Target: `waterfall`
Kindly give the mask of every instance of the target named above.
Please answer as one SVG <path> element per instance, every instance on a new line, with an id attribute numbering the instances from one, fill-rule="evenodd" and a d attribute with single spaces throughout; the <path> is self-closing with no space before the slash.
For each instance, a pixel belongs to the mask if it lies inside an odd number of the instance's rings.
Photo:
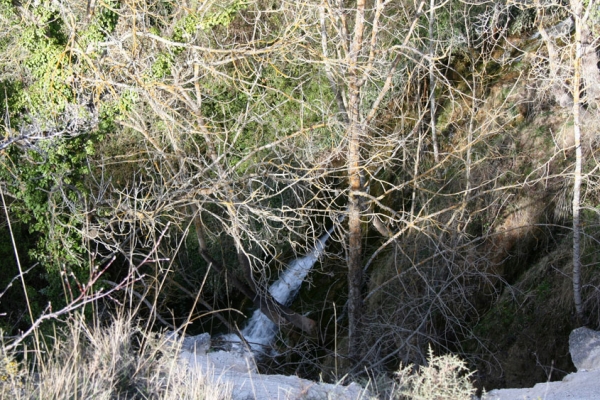
<path id="1" fill-rule="evenodd" d="M 335 227 L 335 225 L 317 241 L 314 248 L 307 255 L 293 260 L 288 267 L 274 283 L 269 288 L 269 292 L 274 299 L 281 304 L 285 305 L 289 305 L 299 290 L 302 283 L 309 272 L 324 251 L 326 242 L 330 237 Z M 263 353 L 266 347 L 273 341 L 278 329 L 277 325 L 270 320 L 267 316 L 257 309 L 241 332 L 246 341 L 250 344 L 252 350 L 256 353 Z M 233 334 L 228 334 L 223 336 L 224 340 L 236 343 L 240 342 L 239 336 Z"/>

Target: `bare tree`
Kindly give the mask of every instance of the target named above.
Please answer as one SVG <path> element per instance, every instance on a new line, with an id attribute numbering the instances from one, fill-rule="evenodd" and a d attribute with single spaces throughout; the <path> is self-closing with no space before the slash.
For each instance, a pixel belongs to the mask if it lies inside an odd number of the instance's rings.
<path id="1" fill-rule="evenodd" d="M 121 132 L 140 138 L 135 147 L 138 151 L 115 163 L 109 159 L 97 160 L 108 176 L 123 174 L 123 166 L 133 161 L 135 180 L 126 177 L 120 185 L 113 181 L 113 193 L 101 191 L 107 198 L 97 199 L 113 208 L 115 203 L 146 230 L 167 220 L 182 226 L 193 219 L 202 257 L 221 274 L 231 270 L 209 254 L 219 234 L 225 233 L 233 239 L 239 267 L 243 272 L 243 280 L 228 272 L 228 280 L 279 325 L 289 323 L 310 334 L 314 332 L 314 322 L 275 302 L 266 291 L 270 279 L 267 258 L 275 259 L 281 250 L 273 243 L 287 241 L 301 251 L 312 246 L 323 228 L 313 227 L 310 219 L 322 209 L 320 202 L 331 202 L 330 192 L 318 197 L 319 181 L 328 171 L 314 167 L 316 154 L 310 152 L 312 132 L 323 130 L 327 104 L 320 100 L 313 104 L 303 98 L 308 90 L 317 90 L 297 56 L 305 54 L 306 39 L 299 28 L 306 26 L 304 5 L 285 6 L 275 12 L 263 8 L 260 2 L 241 3 L 236 1 L 219 4 L 207 2 L 189 8 L 183 5 L 130 1 L 121 5 L 118 24 L 105 42 L 82 48 L 75 45 L 72 50 L 85 63 L 94 64 L 101 53 L 101 62 L 82 77 L 82 91 L 99 92 L 108 86 L 107 100 L 117 102 Z M 110 241 L 115 232 L 99 226 L 100 240 Z M 122 226 L 123 214 L 116 214 L 108 226 Z M 296 119 L 291 108 L 303 110 Z M 96 17 L 103 11 L 96 7 Z"/>
<path id="2" fill-rule="evenodd" d="M 597 41 L 590 27 L 592 10 L 598 5 L 593 1 L 587 4 L 576 0 L 572 0 L 567 7 L 563 8 L 554 3 L 535 2 L 538 32 L 544 42 L 547 53 L 550 84 L 557 104 L 563 107 L 571 107 L 573 122 L 573 134 L 572 141 L 575 157 L 573 168 L 573 196 L 572 200 L 573 262 L 573 297 L 577 318 L 580 324 L 586 324 L 584 305 L 581 292 L 582 258 L 581 240 L 582 234 L 582 193 L 585 177 L 583 170 L 584 156 L 582 149 L 582 126 L 592 118 L 592 110 L 596 108 L 600 92 L 598 84 L 600 73 L 597 54 L 594 49 Z M 556 18 L 552 18 L 553 14 L 562 15 L 563 19 L 550 27 L 546 26 L 549 22 L 556 22 Z"/>
<path id="3" fill-rule="evenodd" d="M 587 101 L 594 101 L 600 94 L 597 88 L 598 84 L 597 79 L 600 73 L 597 66 L 594 47 L 590 42 L 591 36 L 588 24 L 591 10 L 596 6 L 596 1 L 590 1 L 586 8 L 581 0 L 572 0 L 570 4 L 572 16 L 574 20 L 575 30 L 574 44 L 575 48 L 575 55 L 573 61 L 572 84 L 573 108 L 573 131 L 575 151 L 575 163 L 573 189 L 573 287 L 574 301 L 577 317 L 580 324 L 585 325 L 586 321 L 581 292 L 581 196 L 583 155 L 581 145 L 581 128 L 582 124 L 581 109 L 585 101 L 582 95 L 584 89 L 588 95 Z M 593 68 L 583 68 L 584 63 L 591 64 Z M 583 80 L 584 73 L 589 73 Z"/>
<path id="4" fill-rule="evenodd" d="M 426 282 L 432 275 L 457 284 L 472 272 L 455 269 L 460 262 L 446 262 L 452 272 L 420 268 L 423 262 L 403 254 L 396 242 L 406 234 L 408 243 L 419 246 L 425 243 L 437 255 L 428 260 L 445 259 L 450 248 L 466 238 L 452 232 L 460 225 L 456 203 L 440 200 L 463 196 L 463 189 L 437 184 L 438 171 L 452 166 L 466 150 L 486 139 L 482 136 L 455 150 L 442 151 L 437 134 L 426 129 L 426 116 L 436 125 L 435 89 L 422 83 L 430 81 L 439 89 L 449 85 L 433 54 L 441 60 L 451 49 L 453 37 L 446 41 L 418 37 L 417 29 L 429 29 L 423 2 L 414 6 L 380 0 L 370 3 L 361 0 L 349 7 L 344 2 L 306 3 L 282 3 L 278 11 L 266 10 L 259 1 L 237 8 L 236 1 L 219 6 L 205 2 L 191 12 L 176 7 L 166 12 L 159 3 L 130 2 L 122 9 L 118 26 L 107 41 L 96 46 L 103 51 L 101 68 L 82 79 L 92 91 L 108 85 L 119 103 L 127 100 L 119 119 L 123 131 L 140 138 L 131 160 L 139 171 L 139 180 L 127 183 L 149 195 L 122 196 L 132 200 L 127 212 L 137 216 L 142 209 L 146 228 L 169 219 L 181 226 L 193 218 L 202 256 L 277 323 L 287 322 L 310 333 L 315 323 L 272 301 L 266 291 L 272 266 L 265 259 L 276 259 L 282 250 L 274 244 L 284 239 L 302 251 L 312 246 L 322 229 L 315 221 L 338 221 L 337 214 L 347 213 L 347 225 L 342 228 L 348 273 L 348 357 L 357 365 L 375 353 L 363 354 L 368 322 L 364 314 L 365 278 L 374 259 L 391 245 L 413 266 L 411 275 Z M 417 314 L 410 313 L 411 337 L 432 337 L 425 333 L 434 311 L 424 305 L 433 298 L 440 299 L 451 284 L 427 285 Z M 242 281 L 209 252 L 222 232 L 232 238 Z M 385 237 L 365 262 L 368 249 L 364 246 L 371 225 Z M 392 197 L 410 193 L 406 210 L 390 206 Z M 404 178 L 390 182 L 379 176 L 386 169 L 397 171 Z M 110 160 L 99 160 L 108 168 L 123 168 L 124 162 L 111 167 Z M 395 98 L 411 105 L 405 109 L 396 106 Z M 87 49 L 75 49 L 84 60 Z M 387 114 L 396 112 L 400 115 L 391 121 Z M 442 246 L 446 234 L 450 244 Z M 448 317 L 452 312 L 440 305 Z M 423 235 L 417 241 L 409 235 Z"/>
<path id="5" fill-rule="evenodd" d="M 333 91 L 336 95 L 340 119 L 343 123 L 347 142 L 346 159 L 348 182 L 348 235 L 347 252 L 348 274 L 348 355 L 357 362 L 361 355 L 361 323 L 363 311 L 363 235 L 362 218 L 368 206 L 370 181 L 380 165 L 373 158 L 378 151 L 374 150 L 375 120 L 385 107 L 385 101 L 399 66 L 404 60 L 406 52 L 421 55 L 419 51 L 409 45 L 423 7 L 422 2 L 416 10 L 397 9 L 388 1 L 378 0 L 369 8 L 364 0 L 359 0 L 352 9 L 345 8 L 341 2 L 327 2 L 321 12 L 321 40 L 326 71 Z M 398 16 L 403 11 L 407 13 L 408 30 L 395 33 L 389 24 L 392 15 Z M 398 45 L 386 48 L 386 34 L 399 41 Z M 332 58 L 330 54 L 338 55 Z"/>
<path id="6" fill-rule="evenodd" d="M 478 213 L 493 206 L 478 202 L 487 194 L 504 191 L 497 182 L 503 172 L 482 168 L 482 156 L 474 157 L 471 149 L 492 146 L 486 142 L 509 124 L 498 111 L 483 110 L 487 41 L 478 50 L 473 36 L 496 38 L 502 8 L 489 6 L 481 16 L 481 25 L 463 35 L 437 24 L 450 13 L 450 2 L 399 3 L 388 0 L 365 1 L 282 2 L 274 9 L 263 1 L 175 2 L 125 0 L 111 11 L 107 4 L 97 3 L 90 24 L 114 11 L 119 21 L 102 41 L 72 40 L 69 45 L 78 70 L 77 90 L 108 106 L 118 126 L 99 147 L 94 163 L 93 187 L 85 217 L 88 238 L 103 249 L 124 253 L 132 266 L 152 248 L 156 257 L 173 259 L 182 244 L 154 246 L 167 224 L 182 235 L 195 234 L 202 259 L 275 322 L 314 334 L 315 321 L 275 302 L 266 291 L 272 275 L 282 268 L 281 255 L 309 250 L 328 224 L 337 224 L 336 239 L 343 244 L 347 273 L 348 358 L 357 366 L 391 348 L 379 364 L 405 350 L 418 354 L 428 340 L 441 344 L 454 339 L 436 337 L 436 317 L 448 322 L 442 335 L 458 337 L 468 313 L 476 314 L 468 287 L 482 280 L 494 292 L 486 251 L 471 251 L 485 242 L 469 231 Z M 466 56 L 469 71 L 451 71 L 451 56 Z M 81 9 L 82 20 L 69 19 L 74 37 L 88 26 Z M 365 316 L 366 305 L 372 310 L 383 294 L 394 301 Z M 461 24 L 469 27 L 473 7 L 466 5 Z M 219 241 L 232 243 L 225 256 L 218 257 Z M 453 130 L 468 131 L 466 143 L 452 137 Z M 465 89 L 455 90 L 447 77 L 453 74 Z M 502 205 L 494 204 L 494 213 L 499 213 Z M 337 217 L 346 213 L 347 225 Z M 169 273 L 157 268 L 156 275 Z"/>

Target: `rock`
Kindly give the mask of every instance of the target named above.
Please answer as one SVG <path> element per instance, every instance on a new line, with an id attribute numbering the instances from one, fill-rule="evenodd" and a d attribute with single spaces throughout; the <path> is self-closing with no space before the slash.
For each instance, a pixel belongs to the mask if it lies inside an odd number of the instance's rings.
<path id="1" fill-rule="evenodd" d="M 497 389 L 489 392 L 482 397 L 483 400 L 563 400 L 567 399 L 572 400 L 597 400 L 600 392 L 600 369 L 599 371 L 583 372 L 579 372 L 568 375 L 562 381 L 538 383 L 533 388 L 515 389 Z"/>
<path id="2" fill-rule="evenodd" d="M 198 353 L 182 350 L 179 355 L 179 359 L 182 365 L 189 367 L 217 373 L 218 371 L 231 372 L 236 372 L 246 374 L 257 373 L 256 365 L 253 356 L 249 353 L 242 354 L 238 353 L 223 351 L 219 351 L 207 353 Z"/>
<path id="3" fill-rule="evenodd" d="M 203 350 L 207 339 L 200 340 L 201 346 L 197 345 L 196 337 L 190 337 L 183 340 L 184 345 L 179 355 L 179 361 L 180 367 L 185 368 L 193 375 L 199 374 L 218 385 L 223 385 L 231 389 L 233 400 L 262 399 L 330 399 L 353 400 L 370 398 L 368 392 L 359 385 L 355 383 L 346 386 L 315 382 L 294 376 L 272 375 L 259 374 L 252 354 L 247 352 L 231 351 L 225 351 L 207 352 Z M 194 345 L 202 351 L 193 351 Z M 207 340 L 210 342 L 210 335 Z"/>
<path id="4" fill-rule="evenodd" d="M 210 348 L 211 344 L 211 337 L 209 333 L 204 333 L 199 335 L 193 336 L 188 336 L 184 337 L 182 344 L 182 349 L 190 352 L 194 352 L 197 354 L 203 354 L 207 353 Z"/>
<path id="5" fill-rule="evenodd" d="M 600 370 L 600 332 L 595 331 L 585 327 L 581 327 L 572 331 L 569 337 L 569 348 L 572 360 L 578 371 L 589 371 Z"/>
<path id="6" fill-rule="evenodd" d="M 200 335 L 180 337 L 178 333 L 170 331 L 165 333 L 167 341 L 171 343 L 174 347 L 180 345 L 180 350 L 198 354 L 205 354 L 210 349 L 211 343 L 211 338 L 210 334 L 206 333 L 200 334 Z"/>

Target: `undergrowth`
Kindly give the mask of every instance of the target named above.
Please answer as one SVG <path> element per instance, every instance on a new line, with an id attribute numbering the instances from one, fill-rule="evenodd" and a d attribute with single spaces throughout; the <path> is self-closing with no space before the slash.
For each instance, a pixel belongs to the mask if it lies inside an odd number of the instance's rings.
<path id="1" fill-rule="evenodd" d="M 176 359 L 181 343 L 175 343 L 166 336 L 153 333 L 134 322 L 131 317 L 115 317 L 109 326 L 92 326 L 76 315 L 71 317 L 66 325 L 51 338 L 37 342 L 35 351 L 24 351 L 25 357 L 18 357 L 15 351 L 7 352 L 4 345 L 0 357 L 0 399 L 54 399 L 193 399 L 197 400 L 232 399 L 235 395 L 229 386 L 219 383 L 219 377 L 213 377 L 200 370 L 183 367 Z M 471 399 L 475 391 L 470 379 L 472 375 L 468 370 L 464 362 L 454 355 L 435 356 L 430 348 L 427 366 L 416 368 L 412 366 L 400 367 L 393 385 L 383 393 L 378 393 L 378 398 L 400 400 L 452 400 Z M 374 398 L 365 393 L 366 398 Z"/>
<path id="2" fill-rule="evenodd" d="M 51 399 L 55 400 L 70 399 L 231 399 L 231 388 L 218 383 L 201 371 L 180 366 L 177 362 L 178 345 L 166 339 L 164 335 L 158 335 L 146 330 L 127 317 L 117 317 L 107 327 L 91 326 L 80 318 L 72 317 L 65 327 L 53 337 L 46 340 L 47 346 L 41 342 L 34 346 L 39 349 L 33 352 L 24 351 L 25 357 L 19 360 L 17 353 L 2 351 L 0 358 L 0 399 Z"/>

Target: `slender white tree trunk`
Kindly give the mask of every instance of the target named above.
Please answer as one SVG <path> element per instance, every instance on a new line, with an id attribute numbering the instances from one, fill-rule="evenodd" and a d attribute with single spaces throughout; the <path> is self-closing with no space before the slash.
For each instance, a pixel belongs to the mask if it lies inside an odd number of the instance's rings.
<path id="1" fill-rule="evenodd" d="M 434 159 L 435 163 L 439 164 L 439 153 L 437 136 L 435 115 L 436 109 L 436 101 L 435 94 L 436 84 L 434 58 L 435 44 L 434 33 L 435 11 L 435 0 L 430 0 L 429 19 L 429 54 L 430 58 L 429 63 L 429 81 L 430 91 L 429 95 L 430 119 L 431 134 Z"/>
<path id="2" fill-rule="evenodd" d="M 580 116 L 581 88 L 581 70 L 582 48 L 581 32 L 583 23 L 582 18 L 583 4 L 578 0 L 571 0 L 571 6 L 575 23 L 575 40 L 576 52 L 574 62 L 573 78 L 572 83 L 573 105 L 574 139 L 576 159 L 574 175 L 573 202 L 572 200 L 573 216 L 573 284 L 574 300 L 577 318 L 582 325 L 584 322 L 584 313 L 581 292 L 581 233 L 580 210 L 582 175 L 581 123 Z"/>

